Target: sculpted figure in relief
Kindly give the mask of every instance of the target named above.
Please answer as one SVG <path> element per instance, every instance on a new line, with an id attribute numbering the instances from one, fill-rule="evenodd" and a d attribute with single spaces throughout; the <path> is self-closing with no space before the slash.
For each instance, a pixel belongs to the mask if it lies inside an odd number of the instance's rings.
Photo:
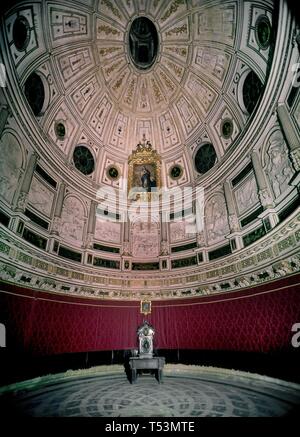
<path id="1" fill-rule="evenodd" d="M 205 210 L 205 218 L 206 230 L 209 243 L 213 243 L 218 241 L 222 239 L 225 235 L 229 233 L 229 228 L 225 200 L 221 195 L 215 195 L 207 204 Z"/>
<path id="2" fill-rule="evenodd" d="M 7 202 L 11 203 L 13 198 L 14 193 L 18 185 L 19 176 L 22 163 L 22 154 L 21 149 L 16 139 L 12 135 L 8 134 L 4 134 L 1 140 L 0 145 L 1 150 L 0 159 L 0 194 Z"/>
<path id="3" fill-rule="evenodd" d="M 84 223 L 84 214 L 83 207 L 78 199 L 73 197 L 69 197 L 65 202 L 62 214 L 61 221 L 61 231 L 60 236 L 67 240 L 71 239 L 73 244 L 81 245 L 82 243 Z"/>
<path id="4" fill-rule="evenodd" d="M 269 146 L 267 152 L 267 160 L 266 173 L 268 174 L 273 191 L 276 198 L 280 196 L 288 187 L 288 184 L 293 174 L 293 170 L 288 154 L 288 150 L 283 137 L 282 133 L 278 130 L 271 135 L 269 142 Z"/>
<path id="5" fill-rule="evenodd" d="M 177 241 L 184 240 L 186 236 L 185 233 L 185 222 L 175 222 L 170 224 L 170 233 L 171 241 L 173 242 Z"/>

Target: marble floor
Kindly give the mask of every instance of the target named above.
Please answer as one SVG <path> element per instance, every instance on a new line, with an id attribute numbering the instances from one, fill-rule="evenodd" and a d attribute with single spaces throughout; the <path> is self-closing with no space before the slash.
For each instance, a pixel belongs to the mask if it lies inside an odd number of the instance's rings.
<path id="1" fill-rule="evenodd" d="M 159 384 L 152 374 L 143 374 L 139 376 L 136 384 L 130 384 L 122 366 L 106 366 L 76 371 L 69 371 L 63 374 L 47 376 L 0 388 L 0 403 L 5 404 L 7 412 L 12 412 L 16 415 L 40 417 L 143 417 L 147 416 L 166 417 L 273 417 L 291 414 L 300 404 L 300 385 L 289 383 L 283 381 L 248 373 L 231 370 L 195 366 L 167 365 L 164 374 L 163 383 Z"/>

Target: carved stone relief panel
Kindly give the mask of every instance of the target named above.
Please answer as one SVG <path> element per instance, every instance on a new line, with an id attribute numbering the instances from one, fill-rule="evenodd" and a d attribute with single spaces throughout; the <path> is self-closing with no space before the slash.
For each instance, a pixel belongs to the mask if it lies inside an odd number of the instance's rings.
<path id="1" fill-rule="evenodd" d="M 184 221 L 178 221 L 170 223 L 170 239 L 171 243 L 179 241 L 181 241 L 187 238 L 186 235 L 185 229 L 186 225 Z"/>
<path id="2" fill-rule="evenodd" d="M 96 22 L 97 30 L 97 39 L 108 41 L 106 40 L 112 41 L 110 40 L 118 41 L 122 40 L 123 36 L 123 32 L 118 28 L 114 26 L 110 23 L 101 19 L 97 19 L 97 24 Z"/>
<path id="3" fill-rule="evenodd" d="M 98 4 L 98 10 L 104 15 L 108 17 L 112 20 L 116 21 L 120 24 L 125 24 L 124 16 L 120 9 L 118 3 L 120 2 L 116 2 L 112 0 L 97 0 L 99 1 L 94 3 Z"/>
<path id="4" fill-rule="evenodd" d="M 112 80 L 112 78 L 118 77 L 120 72 L 123 68 L 126 63 L 124 56 L 124 55 L 120 54 L 122 55 L 118 57 L 116 55 L 110 63 L 106 63 L 102 68 L 103 73 L 106 81 L 108 81 Z"/>
<path id="5" fill-rule="evenodd" d="M 157 73 L 162 84 L 164 89 L 164 94 L 169 97 L 171 97 L 174 93 L 176 91 L 177 87 L 172 79 L 169 74 L 167 74 L 160 66 L 157 70 Z"/>
<path id="6" fill-rule="evenodd" d="M 159 117 L 159 118 L 162 140 L 162 149 L 167 150 L 179 144 L 179 137 L 175 123 L 172 115 L 170 111 L 168 111 Z"/>
<path id="7" fill-rule="evenodd" d="M 41 182 L 38 178 L 34 176 L 31 183 L 30 190 L 28 194 L 28 203 L 34 207 L 37 210 L 41 212 L 50 218 L 54 198 L 54 194 L 52 190 L 51 190 Z"/>
<path id="8" fill-rule="evenodd" d="M 91 25 L 90 24 L 90 16 L 86 14 L 81 11 L 76 11 L 73 7 L 71 11 L 66 7 L 61 7 L 49 5 L 48 13 L 50 17 L 51 35 L 52 41 L 52 45 L 55 46 L 59 44 L 65 44 L 71 41 L 76 41 L 86 39 L 90 36 Z"/>
<path id="9" fill-rule="evenodd" d="M 294 173 L 293 168 L 288 155 L 288 149 L 282 134 L 280 130 L 278 130 L 273 133 L 269 139 L 268 143 L 269 143 L 267 150 L 266 163 L 266 174 L 268 175 L 269 179 L 275 198 L 277 198 L 283 193 L 287 190 L 289 182 Z"/>
<path id="10" fill-rule="evenodd" d="M 216 243 L 224 238 L 230 231 L 229 227 L 227 210 L 224 196 L 220 194 L 216 194 L 208 201 L 205 207 L 205 228 L 207 236 L 208 244 L 212 244 Z"/>
<path id="11" fill-rule="evenodd" d="M 73 102 L 76 109 L 81 115 L 85 115 L 86 110 L 87 110 L 92 99 L 95 95 L 99 88 L 99 85 L 97 79 L 94 75 L 84 81 L 84 83 L 80 82 L 80 86 L 74 90 L 70 96 Z"/>
<path id="12" fill-rule="evenodd" d="M 130 71 L 127 65 L 126 65 L 124 69 L 120 71 L 120 73 L 111 81 L 109 86 L 111 91 L 112 91 L 116 98 L 120 98 L 121 94 L 123 94 L 127 88 L 128 83 L 129 79 L 131 76 Z"/>
<path id="13" fill-rule="evenodd" d="M 119 4 L 121 4 L 122 9 L 126 11 L 126 12 L 129 17 L 133 15 L 135 12 L 135 2 L 132 0 L 119 0 L 118 3 Z"/>
<path id="14" fill-rule="evenodd" d="M 102 141 L 103 139 L 104 134 L 105 130 L 105 127 L 109 120 L 109 116 L 111 112 L 112 108 L 112 104 L 109 99 L 105 94 L 99 104 L 96 108 L 91 117 L 89 123 L 90 126 L 95 132 Z"/>
<path id="15" fill-rule="evenodd" d="M 161 63 L 171 75 L 171 76 L 179 82 L 181 82 L 183 78 L 185 72 L 185 68 L 177 62 L 175 62 L 166 57 L 163 56 L 161 62 Z"/>
<path id="16" fill-rule="evenodd" d="M 193 61 L 195 66 L 199 71 L 200 74 L 204 74 L 208 75 L 216 80 L 216 82 L 220 85 L 222 84 L 229 64 L 230 56 L 223 51 L 210 48 L 198 47 L 194 47 L 194 59 Z"/>
<path id="17" fill-rule="evenodd" d="M 217 96 L 217 94 L 203 81 L 197 76 L 192 73 L 190 73 L 186 82 L 185 87 L 191 95 L 197 102 L 202 113 L 205 114 L 208 112 Z"/>
<path id="18" fill-rule="evenodd" d="M 77 246 L 81 246 L 83 237 L 84 225 L 84 208 L 80 200 L 73 196 L 70 196 L 65 199 L 61 219 L 61 227 L 60 236 L 65 240 L 73 245 Z"/>
<path id="19" fill-rule="evenodd" d="M 61 74 L 66 88 L 71 84 L 80 78 L 87 71 L 94 65 L 93 55 L 90 47 L 85 47 L 87 48 L 82 48 L 60 55 L 57 59 L 58 68 Z"/>
<path id="20" fill-rule="evenodd" d="M 132 225 L 131 237 L 132 239 L 132 255 L 135 257 L 139 257 L 139 259 L 146 258 L 150 258 L 159 256 L 160 243 L 159 238 L 159 231 L 157 223 L 145 222 L 140 221 Z"/>
<path id="21" fill-rule="evenodd" d="M 137 96 L 138 100 L 137 103 L 137 107 L 138 111 L 143 112 L 149 112 L 151 109 L 150 99 L 149 95 L 149 91 L 147 86 L 147 82 L 145 78 L 142 78 L 139 82 L 139 86 Z"/>
<path id="22" fill-rule="evenodd" d="M 152 142 L 154 137 L 153 136 L 154 129 L 153 128 L 153 121 L 150 119 L 138 119 L 136 120 L 135 133 L 135 137 L 137 141 L 137 142 L 141 141 L 143 137 L 147 138 L 150 142 Z"/>
<path id="23" fill-rule="evenodd" d="M 173 58 L 173 57 L 177 57 L 179 59 L 184 62 L 188 61 L 187 60 L 189 49 L 187 45 L 181 45 L 175 44 L 173 45 L 165 45 L 163 49 L 165 54 L 166 54 Z"/>
<path id="24" fill-rule="evenodd" d="M 20 175 L 20 171 L 22 166 L 23 158 L 21 149 L 17 140 L 14 136 L 9 133 L 5 133 L 2 137 L 0 143 L 1 154 L 0 155 L 0 195 L 9 203 L 11 203 L 16 189 L 17 188 Z"/>
<path id="25" fill-rule="evenodd" d="M 123 114 L 120 111 L 117 115 L 117 116 L 113 125 L 110 137 L 109 142 L 111 145 L 119 150 L 125 150 L 128 145 L 128 129 L 129 121 L 128 117 Z"/>
<path id="26" fill-rule="evenodd" d="M 258 189 L 255 177 L 253 171 L 248 178 L 234 191 L 234 193 L 239 214 L 242 214 L 253 207 L 253 206 L 259 202 L 258 193 Z"/>
<path id="27" fill-rule="evenodd" d="M 123 97 L 123 103 L 130 108 L 132 108 L 135 101 L 136 97 L 137 86 L 138 80 L 136 75 L 132 74 L 129 80 L 127 88 L 125 90 Z"/>
<path id="28" fill-rule="evenodd" d="M 180 115 L 180 120 L 182 120 L 182 125 L 183 129 L 187 135 L 189 135 L 199 126 L 200 120 L 196 110 L 194 108 L 188 100 L 183 96 L 181 96 L 178 100 L 176 104 L 178 111 Z"/>
<path id="29" fill-rule="evenodd" d="M 224 43 L 232 44 L 235 36 L 236 24 L 236 13 L 235 2 L 227 3 L 223 7 L 217 6 L 208 7 L 202 12 L 197 12 L 195 15 L 195 38 L 203 40 L 220 41 Z"/>
<path id="30" fill-rule="evenodd" d="M 100 219 L 98 216 L 96 219 L 95 233 L 94 235 L 97 240 L 108 242 L 118 243 L 120 242 L 121 232 L 121 227 L 120 223 L 117 223 L 112 221 Z"/>
<path id="31" fill-rule="evenodd" d="M 186 12 L 187 6 L 184 1 L 183 1 L 173 0 L 175 1 L 170 1 L 166 2 L 166 6 L 165 7 L 162 11 L 159 21 L 160 21 L 161 25 L 165 26 L 164 25 L 175 20 L 180 16 Z"/>
<path id="32" fill-rule="evenodd" d="M 176 22 L 168 27 L 163 33 L 164 40 L 169 42 L 170 41 L 176 41 L 176 43 L 179 41 L 187 41 L 189 38 L 190 31 L 188 18 L 186 16 L 186 18 Z"/>
<path id="33" fill-rule="evenodd" d="M 165 97 L 161 87 L 157 80 L 154 76 L 150 78 L 149 78 L 147 82 L 148 82 L 148 90 L 149 88 L 152 104 L 152 106 L 155 107 L 162 108 L 162 104 L 164 108 L 166 102 Z"/>

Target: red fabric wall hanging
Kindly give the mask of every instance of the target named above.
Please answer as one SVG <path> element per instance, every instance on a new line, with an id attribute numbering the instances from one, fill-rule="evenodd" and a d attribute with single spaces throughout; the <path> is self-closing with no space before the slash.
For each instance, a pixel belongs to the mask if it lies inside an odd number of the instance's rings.
<path id="1" fill-rule="evenodd" d="M 152 314 L 146 317 L 140 314 L 140 302 L 104 301 L 76 298 L 36 291 L 7 284 L 0 284 L 0 322 L 5 324 L 6 328 L 8 348 L 26 351 L 40 355 L 58 354 L 70 352 L 131 349 L 137 347 L 136 336 L 136 328 L 145 318 L 156 328 L 155 349 L 211 349 L 267 352 L 291 347 L 292 327 L 294 323 L 300 323 L 300 274 L 291 277 L 268 283 L 243 291 L 225 293 L 209 297 L 152 302 Z"/>

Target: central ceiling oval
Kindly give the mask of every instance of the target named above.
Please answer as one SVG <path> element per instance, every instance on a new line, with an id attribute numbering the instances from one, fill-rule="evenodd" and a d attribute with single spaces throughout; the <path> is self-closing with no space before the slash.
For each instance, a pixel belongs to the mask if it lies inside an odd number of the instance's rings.
<path id="1" fill-rule="evenodd" d="M 158 51 L 158 44 L 159 40 L 158 35 L 156 28 L 154 24 L 151 20 L 146 17 L 138 17 L 132 22 L 129 33 L 129 40 L 130 56 L 133 63 L 138 69 L 142 70 L 146 70 L 150 68 L 156 60 Z"/>

